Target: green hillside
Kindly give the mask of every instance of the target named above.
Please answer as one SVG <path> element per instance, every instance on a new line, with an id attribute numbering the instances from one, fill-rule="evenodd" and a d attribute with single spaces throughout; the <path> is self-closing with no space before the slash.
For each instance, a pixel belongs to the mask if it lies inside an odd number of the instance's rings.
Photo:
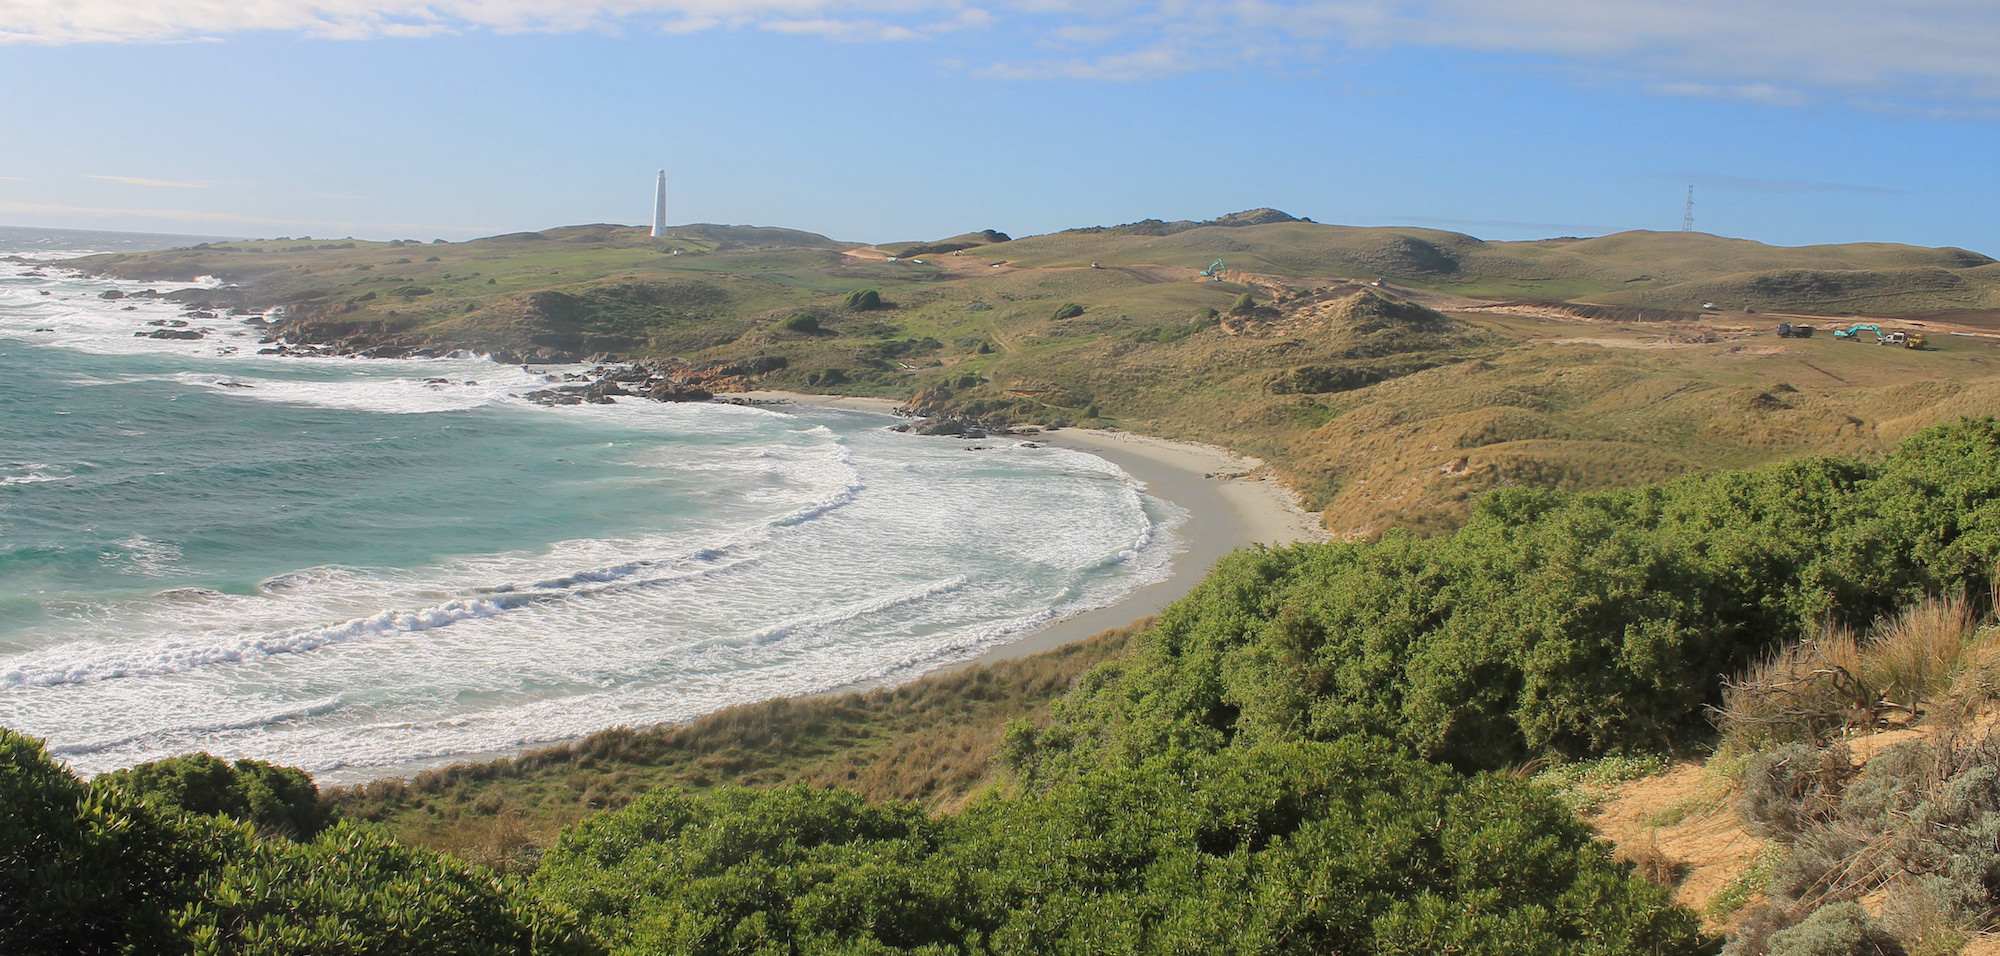
<path id="1" fill-rule="evenodd" d="M 863 247 L 792 230 L 695 224 L 656 240 L 639 228 L 594 224 L 453 243 L 270 240 L 82 260 L 81 268 L 150 282 L 192 306 L 287 309 L 278 336 L 371 355 L 472 348 L 523 363 L 676 356 L 698 369 L 764 369 L 761 377 L 722 374 L 715 387 L 763 386 L 894 397 L 933 412 L 1029 423 L 1087 424 L 1211 442 L 1264 458 L 1343 534 L 1455 526 L 1478 493 L 1516 483 L 1588 490 L 1668 477 L 1690 470 L 1741 467 L 1810 451 L 1870 452 L 1953 414 L 1996 410 L 1994 337 L 1935 335 L 1925 352 L 1854 348 L 1825 336 L 1778 343 L 1748 310 L 1792 314 L 1948 317 L 1975 331 L 2000 323 L 2000 264 L 1964 250 L 1864 244 L 1786 248 L 1692 233 L 1632 232 L 1590 239 L 1490 242 L 1439 230 L 1329 226 L 1259 209 L 1203 222 L 1145 222 L 1012 239 L 987 229 L 932 242 Z M 174 290 L 202 274 L 234 284 L 217 290 Z M 1221 282 L 1197 280 L 1219 258 Z"/>

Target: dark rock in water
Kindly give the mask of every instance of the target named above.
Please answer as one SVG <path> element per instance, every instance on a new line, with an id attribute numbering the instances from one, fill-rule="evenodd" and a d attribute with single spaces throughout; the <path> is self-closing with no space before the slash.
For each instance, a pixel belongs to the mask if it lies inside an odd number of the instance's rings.
<path id="1" fill-rule="evenodd" d="M 933 417 L 902 425 L 894 426 L 892 430 L 919 435 L 960 437 L 970 439 L 983 439 L 989 436 L 985 426 L 979 422 L 967 419 L 952 417 Z"/>
<path id="2" fill-rule="evenodd" d="M 135 333 L 135 337 L 140 336 L 156 339 L 187 340 L 196 340 L 204 338 L 205 334 L 202 330 L 186 329 L 162 328 L 146 333 Z"/>
<path id="3" fill-rule="evenodd" d="M 122 308 L 121 311 L 135 311 L 137 307 L 135 306 L 129 305 Z"/>
<path id="4" fill-rule="evenodd" d="M 185 313 L 189 318 L 206 319 L 213 319 L 217 318 L 216 313 L 206 310 L 192 310 Z"/>
<path id="5" fill-rule="evenodd" d="M 107 300 L 113 300 L 125 298 L 126 293 L 122 291 L 113 289 L 115 290 L 107 290 L 99 294 L 99 298 Z"/>
<path id="6" fill-rule="evenodd" d="M 712 392 L 698 387 L 668 382 L 653 386 L 645 392 L 646 397 L 656 401 L 669 402 L 703 402 L 711 400 L 714 396 Z"/>
<path id="7" fill-rule="evenodd" d="M 566 389 L 544 389 L 527 393 L 524 398 L 533 403 L 551 407 L 583 404 L 584 399 L 580 392 Z"/>
<path id="8" fill-rule="evenodd" d="M 43 296 L 50 296 L 53 294 L 47 290 L 43 290 L 38 293 Z"/>
<path id="9" fill-rule="evenodd" d="M 33 330 L 34 332 L 41 333 L 52 333 L 56 331 L 53 327 L 49 328 L 38 328 Z"/>
<path id="10" fill-rule="evenodd" d="M 237 381 L 231 378 L 221 378 L 212 383 L 218 387 L 239 388 L 247 389 L 254 387 L 249 384 Z"/>

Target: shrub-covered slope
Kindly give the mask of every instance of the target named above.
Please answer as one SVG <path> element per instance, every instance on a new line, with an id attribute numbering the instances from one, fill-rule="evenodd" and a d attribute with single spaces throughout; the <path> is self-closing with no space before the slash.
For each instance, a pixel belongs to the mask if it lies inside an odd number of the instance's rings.
<path id="1" fill-rule="evenodd" d="M 1466 527 L 1449 536 L 1241 551 L 1224 561 L 1194 593 L 1168 610 L 1125 660 L 1099 670 L 1059 706 L 1057 720 L 1047 729 L 1016 728 L 1012 752 L 1032 779 L 1063 779 L 1111 761 L 1134 764 L 1163 749 L 1210 751 L 1362 733 L 1389 735 L 1419 754 L 1466 768 L 1495 768 L 1525 758 L 1692 745 L 1709 733 L 1704 707 L 1720 701 L 1719 675 L 1736 673 L 1758 654 L 1829 619 L 1864 622 L 1923 595 L 1985 589 L 2000 555 L 2000 423 L 1989 417 L 1924 432 L 1879 463 L 1813 458 L 1753 471 L 1692 477 L 1642 489 L 1575 495 L 1522 489 L 1483 498 Z"/>

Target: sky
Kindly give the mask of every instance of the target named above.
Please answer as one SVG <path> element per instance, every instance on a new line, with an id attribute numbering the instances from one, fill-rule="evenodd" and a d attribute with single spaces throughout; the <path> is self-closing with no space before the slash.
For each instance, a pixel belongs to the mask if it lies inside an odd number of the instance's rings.
<path id="1" fill-rule="evenodd" d="M 671 221 L 786 226 L 856 241 L 930 240 L 989 227 L 1018 236 L 1150 218 L 1198 220 L 1265 205 L 1330 224 L 1428 226 L 1499 240 L 1680 229 L 1690 185 L 1696 230 L 1784 245 L 1869 241 L 1964 247 L 2000 257 L 2000 2 L 1966 0 L 972 0 L 0 0 L 0 224 L 253 237 L 464 238 L 581 223 L 650 221 L 654 173 L 667 170 Z"/>

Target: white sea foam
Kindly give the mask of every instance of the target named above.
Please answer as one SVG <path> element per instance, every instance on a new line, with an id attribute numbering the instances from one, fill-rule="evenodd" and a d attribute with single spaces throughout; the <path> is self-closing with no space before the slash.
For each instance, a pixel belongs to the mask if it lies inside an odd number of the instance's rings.
<path id="1" fill-rule="evenodd" d="M 227 399 L 369 413 L 506 415 L 511 426 L 603 430 L 610 448 L 640 468 L 576 493 L 615 495 L 658 482 L 672 489 L 679 510 L 615 536 L 570 538 L 536 548 L 443 556 L 423 567 L 378 568 L 325 565 L 271 573 L 246 594 L 212 588 L 166 544 L 135 534 L 105 553 L 149 583 L 134 594 L 69 596 L 45 605 L 46 623 L 8 635 L 15 652 L 0 652 L 0 724 L 45 737 L 80 771 L 96 772 L 191 750 L 271 760 L 353 780 L 411 761 L 506 750 L 580 735 L 606 726 L 685 720 L 732 704 L 909 677 L 976 654 L 1043 623 L 1110 602 L 1166 575 L 1184 513 L 1155 499 L 1107 461 L 1074 451 L 1009 444 L 969 453 L 963 441 L 889 434 L 882 419 L 854 412 L 637 402 L 547 409 L 529 407 L 518 395 L 547 383 L 515 367 L 468 359 L 383 362 L 255 355 L 252 326 L 193 343 L 132 337 L 154 319 L 180 317 L 180 307 L 158 300 L 98 300 L 96 291 L 144 286 L 60 277 L 0 280 L 0 337 L 98 355 L 184 355 L 188 364 L 150 379 L 112 371 L 87 376 L 97 385 L 167 382 Z M 24 460 L 0 468 L 0 486 L 53 479 L 63 468 Z"/>

